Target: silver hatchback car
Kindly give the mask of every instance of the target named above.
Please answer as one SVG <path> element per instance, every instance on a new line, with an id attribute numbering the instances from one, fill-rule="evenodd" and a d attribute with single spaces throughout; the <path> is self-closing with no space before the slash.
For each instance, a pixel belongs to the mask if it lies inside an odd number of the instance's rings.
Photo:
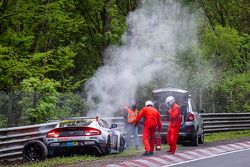
<path id="1" fill-rule="evenodd" d="M 161 88 L 163 89 L 158 89 L 153 91 L 153 96 L 154 104 L 156 108 L 161 114 L 162 115 L 166 115 L 167 119 L 167 121 L 169 116 L 167 112 L 168 109 L 165 103 L 165 99 L 169 96 L 171 96 L 175 97 L 175 99 L 176 103 L 180 106 L 181 110 L 181 114 L 182 122 L 178 137 L 179 140 L 186 141 L 190 141 L 191 146 L 198 146 L 198 144 L 203 144 L 204 142 L 204 131 L 203 120 L 201 116 L 201 113 L 205 111 L 203 110 L 199 111 L 193 101 L 189 92 L 185 90 L 181 89 L 173 88 Z"/>

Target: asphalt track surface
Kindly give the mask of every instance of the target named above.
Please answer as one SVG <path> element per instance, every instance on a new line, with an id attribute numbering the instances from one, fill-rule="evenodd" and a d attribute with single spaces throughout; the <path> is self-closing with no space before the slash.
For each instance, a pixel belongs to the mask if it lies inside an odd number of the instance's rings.
<path id="1" fill-rule="evenodd" d="M 176 167 L 201 167 L 199 166 L 206 167 L 249 167 L 250 165 L 250 148 L 247 149 L 239 150 L 238 150 L 215 155 L 213 156 L 188 161 L 184 161 L 184 162 L 171 165 L 167 165 L 163 167 L 171 167 L 169 166 Z"/>
<path id="2" fill-rule="evenodd" d="M 166 167 L 170 166 L 181 167 L 211 167 L 250 167 L 250 141 L 248 140 L 246 141 L 238 142 L 229 144 L 225 144 L 209 147 L 201 148 L 197 148 L 193 150 L 184 150 L 177 153 L 173 155 L 168 154 L 157 156 L 152 156 L 139 159 L 129 160 L 114 164 L 105 165 L 102 167 Z"/>

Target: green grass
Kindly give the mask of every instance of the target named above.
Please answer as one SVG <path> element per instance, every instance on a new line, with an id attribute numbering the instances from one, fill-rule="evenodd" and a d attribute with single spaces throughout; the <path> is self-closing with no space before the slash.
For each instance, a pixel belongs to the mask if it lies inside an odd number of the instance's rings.
<path id="1" fill-rule="evenodd" d="M 142 154 L 144 151 L 142 146 L 141 150 L 130 149 L 118 154 L 112 154 L 107 156 L 99 157 L 83 155 L 68 157 L 58 157 L 45 160 L 46 161 L 38 162 L 27 163 L 23 164 L 11 165 L 9 166 L 28 167 L 47 167 L 63 165 L 77 164 L 78 163 L 89 161 L 89 162 L 97 160 L 106 159 L 111 159 L 119 157 L 132 157 L 138 154 Z M 250 130 L 246 130 L 244 131 L 225 132 L 210 134 L 205 136 L 205 143 L 211 143 L 221 141 L 231 140 L 243 138 L 250 138 Z M 162 144 L 162 150 L 167 150 L 168 148 L 167 144 Z M 183 147 L 180 145 L 178 145 L 178 147 Z"/>
<path id="2" fill-rule="evenodd" d="M 129 149 L 131 150 L 125 150 L 125 151 L 121 153 L 108 155 L 106 156 L 98 157 L 87 155 L 79 155 L 68 157 L 57 157 L 45 160 L 45 161 L 38 162 L 34 162 L 22 164 L 15 165 L 13 166 L 23 167 L 48 167 L 62 165 L 67 165 L 80 163 L 84 161 L 84 162 L 89 161 L 89 162 L 102 159 L 110 159 L 120 157 L 131 157 L 135 155 L 140 154 L 145 151 L 142 150 L 144 149 L 139 150 L 133 149 Z M 13 164 L 11 165 L 12 167 L 13 165 Z"/>
<path id="3" fill-rule="evenodd" d="M 232 140 L 244 138 L 250 137 L 250 130 L 244 130 L 242 131 L 223 132 L 210 134 L 205 136 L 205 143 L 210 143 L 219 141 Z"/>

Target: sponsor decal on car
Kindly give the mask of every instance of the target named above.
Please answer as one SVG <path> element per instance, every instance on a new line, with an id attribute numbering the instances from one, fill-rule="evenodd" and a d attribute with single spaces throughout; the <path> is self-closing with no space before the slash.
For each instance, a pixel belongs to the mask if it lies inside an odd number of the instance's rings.
<path id="1" fill-rule="evenodd" d="M 90 137 L 90 139 L 97 139 L 97 137 Z"/>
<path id="2" fill-rule="evenodd" d="M 62 137 L 57 139 L 59 140 L 57 141 L 68 141 L 75 140 L 79 140 L 79 138 L 75 137 Z"/>
<path id="3" fill-rule="evenodd" d="M 102 143 L 106 143 L 106 140 L 99 140 L 100 145 Z"/>

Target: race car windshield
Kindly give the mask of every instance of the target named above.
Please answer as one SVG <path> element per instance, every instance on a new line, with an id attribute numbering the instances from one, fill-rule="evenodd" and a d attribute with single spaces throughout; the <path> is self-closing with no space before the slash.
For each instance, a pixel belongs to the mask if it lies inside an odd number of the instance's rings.
<path id="1" fill-rule="evenodd" d="M 93 121 L 89 120 L 70 120 L 68 121 L 64 121 L 59 124 L 59 127 L 68 127 L 83 126 L 87 126 Z"/>

